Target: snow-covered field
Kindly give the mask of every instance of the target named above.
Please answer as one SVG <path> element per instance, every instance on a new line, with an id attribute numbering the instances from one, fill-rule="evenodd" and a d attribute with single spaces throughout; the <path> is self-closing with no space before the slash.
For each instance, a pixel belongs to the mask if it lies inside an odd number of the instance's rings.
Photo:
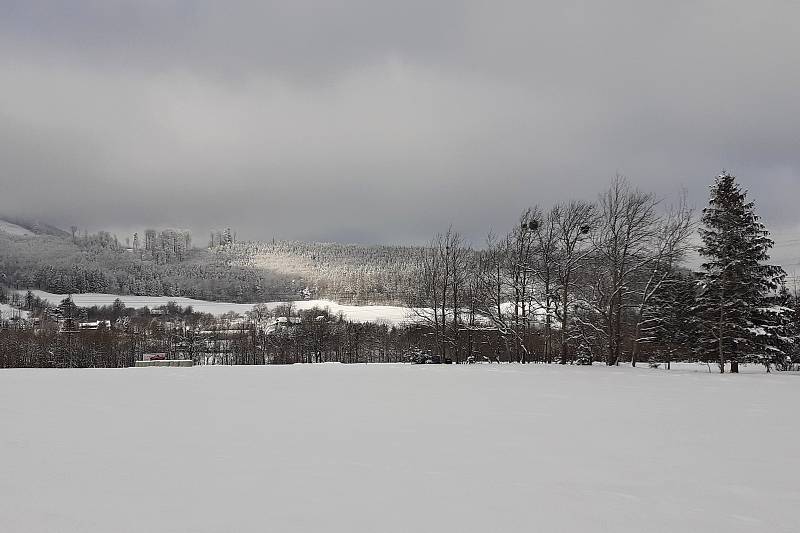
<path id="1" fill-rule="evenodd" d="M 800 376 L 773 374 L 727 375 L 627 368 L 496 365 L 453 366 L 329 365 L 276 367 L 214 367 L 99 370 L 4 370 L 0 375 L 0 531 L 17 532 L 344 532 L 795 532 L 800 530 L 800 429 L 796 423 Z"/>
<path id="2" fill-rule="evenodd" d="M 12 306 L 7 304 L 0 303 L 0 319 L 7 319 L 12 317 L 18 314 L 21 318 L 27 318 L 29 313 L 23 310 L 19 310 Z"/>
<path id="3" fill-rule="evenodd" d="M 254 304 L 244 304 L 198 300 L 182 297 L 154 296 L 138 296 L 92 293 L 72 294 L 74 304 L 83 307 L 110 305 L 118 298 L 124 302 L 126 306 L 137 308 L 162 306 L 172 301 L 183 307 L 192 306 L 195 311 L 214 314 L 218 316 L 232 311 L 241 314 L 251 310 Z M 390 324 L 398 324 L 406 322 L 409 318 L 409 308 L 394 306 L 361 306 L 345 305 L 327 300 L 303 300 L 292 303 L 297 310 L 310 309 L 314 307 L 327 308 L 334 314 L 342 312 L 347 319 L 357 322 L 374 322 Z M 66 295 L 54 294 L 39 290 L 32 290 L 33 294 L 55 305 L 61 302 Z M 266 306 L 272 310 L 286 302 L 268 302 Z"/>
<path id="4" fill-rule="evenodd" d="M 183 307 L 191 306 L 195 311 L 212 314 L 218 316 L 231 312 L 242 314 L 252 310 L 255 304 L 247 304 L 200 300 L 184 297 L 119 295 L 99 293 L 81 293 L 72 295 L 73 300 L 79 307 L 109 306 L 118 298 L 128 307 L 141 308 L 146 306 L 152 308 L 165 305 L 169 302 L 174 302 Z M 407 324 L 419 318 L 413 309 L 400 306 L 378 305 L 347 305 L 324 299 L 300 300 L 291 303 L 297 311 L 315 308 L 326 308 L 335 314 L 342 313 L 348 320 L 356 322 L 372 322 L 393 325 Z M 59 304 L 67 295 L 50 293 L 40 290 L 30 290 L 33 294 L 53 305 Z M 267 309 L 273 310 L 287 302 L 266 302 Z M 513 313 L 513 303 L 503 303 L 504 312 Z M 425 314 L 426 309 L 417 307 L 417 312 Z M 22 290 L 19 292 L 23 297 L 27 291 Z M 541 315 L 541 309 L 533 312 Z M 428 307 L 427 312 L 432 312 Z"/>

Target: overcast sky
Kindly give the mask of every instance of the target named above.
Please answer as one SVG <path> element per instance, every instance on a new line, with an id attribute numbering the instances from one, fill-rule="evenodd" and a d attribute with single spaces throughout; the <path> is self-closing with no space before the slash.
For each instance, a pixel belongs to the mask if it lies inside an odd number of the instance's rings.
<path id="1" fill-rule="evenodd" d="M 800 260 L 800 49 L 800 2 L 793 0 L 538 2 L 377 1 L 371 0 L 244 2 L 79 0 L 55 2 L 0 0 L 0 212 L 34 215 L 63 226 L 74 224 L 95 229 L 173 226 L 205 230 L 229 225 L 245 238 L 273 237 L 362 242 L 422 242 L 451 223 L 476 241 L 490 228 L 505 231 L 523 207 L 571 198 L 593 199 L 617 172 L 638 186 L 667 197 L 686 187 L 694 204 L 702 208 L 710 182 L 725 167 L 748 187 L 763 216 L 778 235 L 787 263 Z"/>

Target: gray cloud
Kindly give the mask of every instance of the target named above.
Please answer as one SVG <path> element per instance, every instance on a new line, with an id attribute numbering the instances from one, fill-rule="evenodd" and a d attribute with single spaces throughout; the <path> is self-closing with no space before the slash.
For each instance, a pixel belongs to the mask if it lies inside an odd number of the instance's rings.
<path id="1" fill-rule="evenodd" d="M 779 237 L 782 262 L 800 261 L 791 240 L 800 227 L 795 201 L 800 193 L 800 69 L 800 37 L 793 26 L 800 15 L 800 4 L 792 1 L 606 2 L 386 2 L 353 0 L 338 2 L 83 1 L 73 3 L 0 1 L 0 212 L 35 214 L 65 225 L 129 228 L 158 223 L 204 230 L 221 225 L 235 226 L 243 236 L 402 242 L 419 242 L 451 222 L 477 241 L 490 227 L 505 229 L 524 206 L 574 197 L 591 198 L 619 171 L 643 188 L 668 196 L 686 186 L 694 203 L 702 207 L 711 179 L 724 167 L 740 176 Z"/>

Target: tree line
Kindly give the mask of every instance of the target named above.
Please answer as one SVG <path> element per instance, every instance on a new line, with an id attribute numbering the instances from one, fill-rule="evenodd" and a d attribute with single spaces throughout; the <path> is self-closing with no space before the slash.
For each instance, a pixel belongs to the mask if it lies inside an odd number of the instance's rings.
<path id="1" fill-rule="evenodd" d="M 64 334 L 54 322 L 48 322 L 48 306 L 30 295 L 25 298 L 0 290 L 0 301 L 9 296 L 43 322 L 36 328 L 5 327 L 0 335 L 4 366 L 130 366 L 148 351 L 165 352 L 172 358 L 189 357 L 199 364 L 256 364 L 309 362 L 381 362 L 431 359 L 459 363 L 480 361 L 590 364 L 594 362 L 667 365 L 674 361 L 701 361 L 735 373 L 740 363 L 759 363 L 770 369 L 786 370 L 800 364 L 800 308 L 797 291 L 787 286 L 782 268 L 768 263 L 772 240 L 747 196 L 730 173 L 717 176 L 699 220 L 682 195 L 669 202 L 635 188 L 620 176 L 594 201 L 567 201 L 548 208 L 532 207 L 523 211 L 514 227 L 501 236 L 490 232 L 483 246 L 474 249 L 454 228 L 438 234 L 424 247 L 370 247 L 281 241 L 271 243 L 223 242 L 206 251 L 225 279 L 236 279 L 246 286 L 265 282 L 248 276 L 265 268 L 259 261 L 286 261 L 279 269 L 300 271 L 308 279 L 322 284 L 326 273 L 341 281 L 360 268 L 362 288 L 376 282 L 378 294 L 400 299 L 409 306 L 410 322 L 394 326 L 351 322 L 324 309 L 297 312 L 290 306 L 271 311 L 262 304 L 243 316 L 212 317 L 170 305 L 159 311 L 127 309 L 122 305 L 73 311 L 82 318 L 107 318 L 112 326 Z M 204 268 L 181 280 L 182 287 L 160 287 L 154 294 L 198 294 L 209 271 Z M 101 237 L 86 242 L 94 256 L 111 240 Z M 688 259 L 697 251 L 703 265 L 690 269 Z M 17 275 L 26 276 L 24 262 L 16 259 Z M 237 291 L 230 301 L 245 301 L 249 295 Z"/>
<path id="2" fill-rule="evenodd" d="M 353 322 L 322 308 L 298 310 L 290 303 L 271 309 L 262 304 L 244 315 L 230 313 L 220 316 L 196 312 L 173 303 L 153 309 L 126 307 L 119 299 L 109 306 L 79 308 L 68 296 L 55 308 L 30 293 L 24 296 L 14 292 L 9 300 L 31 314 L 25 325 L 0 317 L 0 368 L 21 367 L 65 368 L 70 367 L 128 367 L 143 359 L 144 354 L 158 353 L 169 359 L 190 359 L 197 365 L 251 365 L 331 362 L 350 363 L 408 362 L 426 351 L 426 331 L 413 325 L 398 327 L 384 324 Z M 82 329 L 88 322 L 92 329 Z M 0 291 L 0 297 L 9 295 Z"/>
<path id="3" fill-rule="evenodd" d="M 635 187 L 618 175 L 596 201 L 569 201 L 545 210 L 535 206 L 522 212 L 517 225 L 504 235 L 489 234 L 484 247 L 475 250 L 452 228 L 435 236 L 417 257 L 417 286 L 407 302 L 433 337 L 437 352 L 460 362 L 473 356 L 475 334 L 492 330 L 499 342 L 494 348 L 510 361 L 535 362 L 633 364 L 646 359 L 655 364 L 677 360 L 707 361 L 736 373 L 739 363 L 759 362 L 770 368 L 785 369 L 798 362 L 798 298 L 786 286 L 782 268 L 768 263 L 772 243 L 751 202 L 731 174 L 723 173 L 714 181 L 708 206 L 703 210 L 699 228 L 683 194 L 670 204 Z M 697 235 L 703 244 L 697 249 L 704 262 L 700 270 L 691 270 L 685 266 Z"/>

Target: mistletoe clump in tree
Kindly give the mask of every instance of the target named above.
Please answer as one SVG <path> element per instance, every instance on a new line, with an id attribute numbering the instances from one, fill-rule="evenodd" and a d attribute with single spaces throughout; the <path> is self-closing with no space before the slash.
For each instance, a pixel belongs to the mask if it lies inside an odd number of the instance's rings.
<path id="1" fill-rule="evenodd" d="M 754 211 L 754 203 L 747 200 L 747 192 L 742 190 L 732 175 L 724 171 L 712 185 L 709 206 L 703 210 L 701 234 L 703 244 L 699 251 L 705 259 L 702 288 L 697 309 L 700 322 L 700 351 L 709 360 L 716 360 L 722 373 L 726 363 L 730 361 L 730 372 L 738 372 L 738 362 L 759 361 L 770 356 L 772 348 L 760 333 L 764 316 L 760 311 L 769 297 L 774 293 L 785 274 L 780 267 L 764 264 L 769 258 L 769 251 L 773 245 L 768 232 Z"/>

